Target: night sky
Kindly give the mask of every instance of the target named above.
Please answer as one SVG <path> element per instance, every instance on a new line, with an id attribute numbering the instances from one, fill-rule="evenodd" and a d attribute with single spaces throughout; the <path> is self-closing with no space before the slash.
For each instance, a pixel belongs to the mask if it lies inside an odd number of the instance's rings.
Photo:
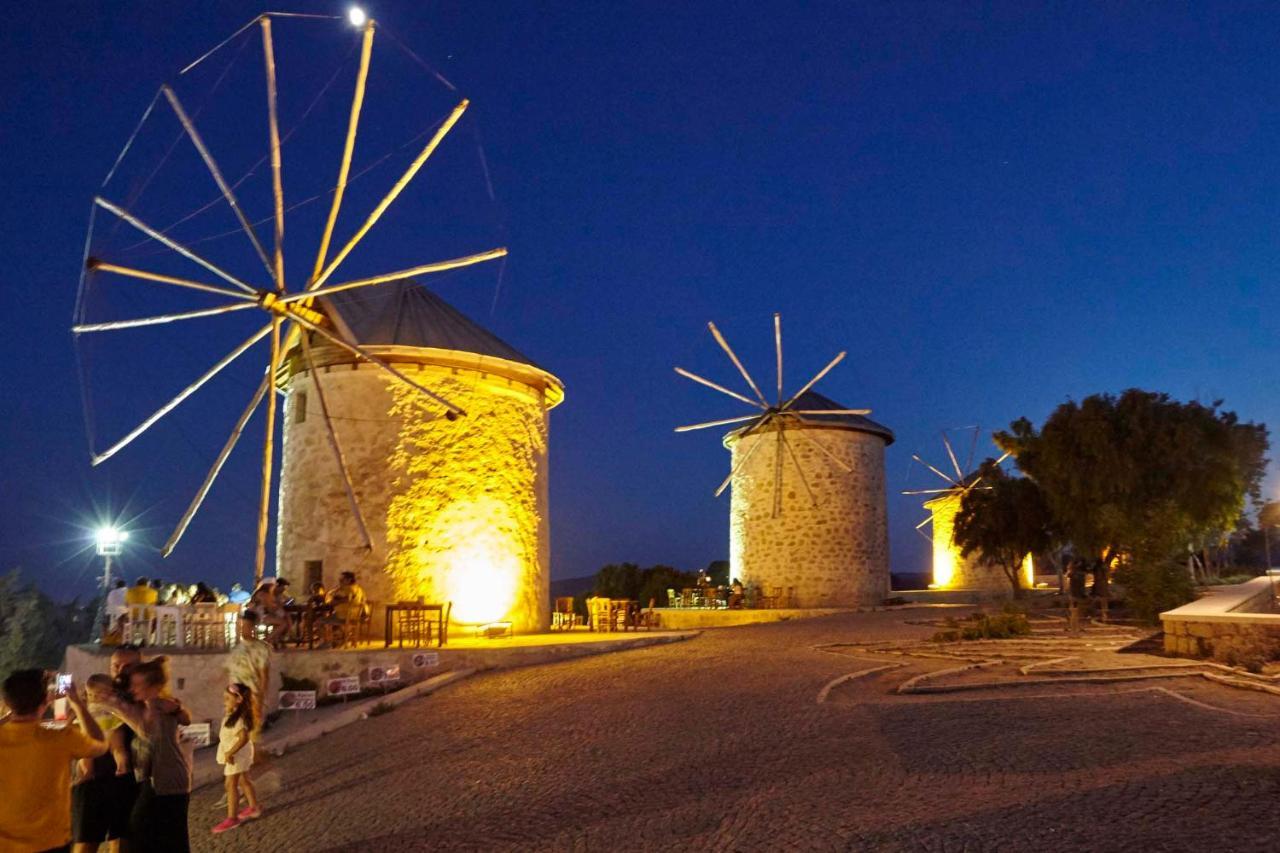
<path id="1" fill-rule="evenodd" d="M 553 576 L 576 577 L 614 560 L 694 568 L 727 556 L 728 498 L 711 497 L 729 462 L 716 430 L 676 436 L 672 426 L 743 413 L 740 405 L 674 375 L 676 363 L 740 389 L 743 385 L 704 327 L 714 319 L 763 386 L 772 384 L 771 313 L 782 312 L 789 387 L 796 387 L 841 349 L 850 355 L 817 389 L 848 406 L 867 407 L 899 437 L 886 456 L 893 570 L 924 571 L 928 545 L 911 530 L 923 511 L 899 489 L 929 484 L 909 455 L 943 459 L 939 429 L 979 423 L 988 431 L 1024 414 L 1039 422 L 1063 399 L 1136 386 L 1224 404 L 1251 421 L 1277 421 L 1274 366 L 1280 360 L 1276 223 L 1280 222 L 1279 12 L 1273 4 L 1108 4 L 730 3 L 380 3 L 368 11 L 475 104 L 381 238 L 349 271 L 374 272 L 506 243 L 512 250 L 506 265 L 438 282 L 437 292 L 564 380 L 568 400 L 552 414 L 551 484 Z M 3 409 L 0 427 L 0 570 L 15 567 L 61 598 L 88 591 L 97 565 L 84 546 L 96 518 L 123 518 L 134 532 L 124 571 L 222 585 L 250 577 L 261 420 L 256 419 L 178 552 L 161 562 L 157 551 L 225 438 L 252 385 L 252 371 L 195 396 L 155 431 L 98 468 L 90 468 L 71 325 L 90 200 L 159 84 L 263 10 L 254 3 L 48 3 L 8 22 L 0 35 L 0 141 Z M 253 327 L 214 319 L 189 322 L 178 338 L 118 338 L 124 351 L 90 353 L 101 447 L 204 369 Z M 379 33 L 370 92 L 388 118 L 367 128 L 368 152 L 431 126 L 458 99 Z M 258 43 L 251 41 L 240 101 L 230 77 L 222 113 L 207 113 L 214 156 L 245 166 L 266 153 Z M 282 122 L 302 109 L 290 75 L 336 69 L 357 36 L 340 21 L 278 23 Z M 318 146 L 310 159 L 286 159 L 286 176 L 332 185 L 354 71 L 336 77 L 325 127 L 298 136 L 296 147 Z M 210 199 L 212 184 L 195 172 L 148 190 L 155 205 L 189 210 Z M 344 208 L 345 234 L 400 170 L 390 165 Z M 142 302 L 114 304 L 116 319 L 168 307 L 156 290 L 136 290 Z M 245 189 L 252 218 L 270 215 L 262 171 Z M 310 253 L 319 229 L 300 213 L 286 233 Z M 251 272 L 257 262 L 243 240 L 224 256 Z M 341 14 L 342 4 L 292 2 L 280 8 Z M 322 46 L 312 53 L 288 46 L 304 33 Z"/>

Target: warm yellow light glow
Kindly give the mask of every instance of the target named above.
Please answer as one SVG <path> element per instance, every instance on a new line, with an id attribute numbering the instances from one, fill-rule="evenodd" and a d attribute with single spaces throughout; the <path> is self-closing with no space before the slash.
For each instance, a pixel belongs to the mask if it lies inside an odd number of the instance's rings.
<path id="1" fill-rule="evenodd" d="M 394 387 L 395 413 L 403 418 L 390 468 L 406 473 L 408 481 L 392 498 L 387 511 L 388 572 L 394 598 L 452 603 L 451 621 L 460 625 L 510 621 L 517 631 L 544 630 L 548 609 L 544 528 L 538 472 L 545 459 L 546 437 L 545 414 L 540 401 L 514 387 L 485 385 L 482 389 L 446 378 L 436 383 L 442 393 L 468 401 L 466 418 L 423 417 L 419 400 Z"/>
<path id="2" fill-rule="evenodd" d="M 955 585 L 957 565 L 962 561 L 959 548 L 953 541 L 954 521 L 960 506 L 959 498 L 949 495 L 945 495 L 925 503 L 925 507 L 932 513 L 932 571 L 933 581 L 930 588 L 948 589 Z"/>
<path id="3" fill-rule="evenodd" d="M 482 623 L 502 620 L 510 615 L 523 579 L 522 563 L 513 536 L 515 532 L 512 514 L 506 506 L 491 498 L 478 501 L 452 505 L 438 516 L 433 538 L 450 544 L 438 557 L 445 574 L 444 585 L 447 597 L 453 604 L 453 620 L 464 623 Z"/>
<path id="4" fill-rule="evenodd" d="M 1004 573 L 994 567 L 988 572 L 983 571 L 975 555 L 966 560 L 954 540 L 954 523 L 962 502 L 959 496 L 947 494 L 929 501 L 923 505 L 932 513 L 932 581 L 930 588 L 946 589 L 953 588 L 979 588 L 987 585 L 1008 587 L 1008 582 Z M 1032 555 L 1028 553 L 1023 561 L 1018 575 L 1022 588 L 1031 589 L 1035 587 L 1035 570 Z"/>

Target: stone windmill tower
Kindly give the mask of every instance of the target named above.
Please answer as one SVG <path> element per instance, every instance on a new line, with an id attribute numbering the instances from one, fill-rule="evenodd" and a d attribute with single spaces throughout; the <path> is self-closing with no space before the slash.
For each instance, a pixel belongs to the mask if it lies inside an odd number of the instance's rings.
<path id="1" fill-rule="evenodd" d="M 277 573 L 300 584 L 318 580 L 332 587 L 342 571 L 355 571 L 369 598 L 376 603 L 413 599 L 452 603 L 452 620 L 466 625 L 509 620 L 519 632 L 546 628 L 549 604 L 548 411 L 563 400 L 562 382 L 427 290 L 405 280 L 370 293 L 332 295 L 328 312 L 348 340 L 454 401 L 467 413 L 461 417 L 427 406 L 405 386 L 321 339 L 310 341 L 314 371 L 298 357 L 287 360 L 284 389 L 287 396 L 277 547 Z M 323 421 L 332 422 L 352 489 L 348 492 Z"/>
<path id="2" fill-rule="evenodd" d="M 750 415 L 679 427 L 677 432 L 744 422 L 723 439 L 731 454 L 731 471 L 716 492 L 717 496 L 732 485 L 730 532 L 730 573 L 747 585 L 793 591 L 788 604 L 799 607 L 866 607 L 880 604 L 890 590 L 884 450 L 895 439 L 889 429 L 865 417 L 871 410 L 847 408 L 810 389 L 846 355 L 842 352 L 789 399 L 783 396 L 780 318 L 775 314 L 774 332 L 778 372 L 777 401 L 769 403 L 714 325 L 709 323 L 712 333 L 757 396 L 755 401 L 677 367 L 678 373 L 747 403 L 760 410 Z"/>
<path id="3" fill-rule="evenodd" d="M 966 558 L 954 538 L 955 522 L 965 496 L 974 489 L 984 489 L 982 471 L 973 467 L 973 458 L 980 432 L 979 427 L 962 427 L 952 431 L 973 430 L 973 439 L 966 463 L 962 466 L 947 430 L 942 430 L 942 439 L 954 476 L 946 472 L 946 464 L 939 468 L 913 453 L 912 459 L 942 480 L 945 485 L 933 488 L 904 490 L 903 495 L 924 496 L 923 507 L 929 515 L 915 527 L 931 544 L 932 572 L 931 589 L 965 589 L 992 592 L 1005 592 L 1010 584 L 999 567 L 984 564 L 979 553 L 972 553 Z M 1021 583 L 1028 588 L 1034 586 L 1034 565 L 1032 555 L 1027 555 L 1023 565 Z M 1011 455 L 1006 452 L 992 463 L 998 466 Z M 930 527 L 931 535 L 923 534 L 926 526 Z"/>

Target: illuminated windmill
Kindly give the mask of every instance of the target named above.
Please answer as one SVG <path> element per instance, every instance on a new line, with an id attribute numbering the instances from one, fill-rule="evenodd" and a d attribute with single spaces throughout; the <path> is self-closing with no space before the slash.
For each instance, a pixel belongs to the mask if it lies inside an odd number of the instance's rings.
<path id="1" fill-rule="evenodd" d="M 888 550 L 884 476 L 884 448 L 894 440 L 891 430 L 865 417 L 870 409 L 848 409 L 811 389 L 847 355 L 841 351 L 793 395 L 784 394 L 780 316 L 773 315 L 777 379 L 775 400 L 770 402 L 714 324 L 707 324 L 713 336 L 745 380 L 754 399 L 678 367 L 677 373 L 752 407 L 750 414 L 678 427 L 676 432 L 739 425 L 722 440 L 731 453 L 730 473 L 715 491 L 716 497 L 732 486 L 730 517 L 730 572 L 745 584 L 776 593 L 793 606 L 807 607 L 879 605 L 888 591 Z"/>
<path id="2" fill-rule="evenodd" d="M 965 496 L 975 490 L 988 489 L 982 484 L 985 477 L 981 467 L 973 468 L 980 426 L 955 428 L 949 432 L 973 432 L 965 464 L 961 465 L 948 430 L 943 430 L 941 434 L 943 445 L 954 476 L 944 470 L 947 466 L 937 467 L 914 453 L 912 459 L 947 484 L 941 487 L 903 490 L 902 495 L 929 496 L 923 505 L 930 514 L 914 528 L 932 544 L 932 588 L 987 588 L 1003 590 L 1008 584 L 1000 570 L 983 566 L 977 554 L 964 558 L 954 540 L 954 523 Z M 1033 585 L 1031 559 L 1029 555 L 1025 565 L 1028 577 L 1023 583 Z M 993 462 L 999 465 L 1011 455 L 1006 452 Z M 932 536 L 924 532 L 925 526 L 931 526 Z"/>
<path id="3" fill-rule="evenodd" d="M 784 481 L 784 452 L 790 456 L 798 477 L 811 501 L 817 501 L 786 433 L 789 425 L 796 435 L 821 451 L 825 458 L 846 472 L 853 470 L 847 464 L 804 430 L 795 428 L 809 423 L 804 416 L 848 416 L 861 417 L 871 413 L 871 409 L 843 409 L 811 391 L 812 387 L 845 358 L 847 352 L 840 352 L 796 393 L 784 399 L 783 384 L 783 359 L 780 315 L 775 313 L 773 317 L 777 375 L 777 394 L 775 404 L 769 402 L 714 323 L 708 323 L 709 331 L 740 373 L 755 396 L 754 400 L 679 367 L 674 368 L 678 374 L 725 394 L 756 409 L 751 414 L 677 427 L 675 432 L 684 432 L 734 424 L 747 424 L 734 432 L 741 437 L 769 434 L 774 435 L 772 456 L 773 484 L 772 514 L 776 517 L 782 512 Z M 713 493 L 718 498 L 731 484 L 735 475 L 750 459 L 763 443 L 756 441 L 734 464 L 730 473 Z M 820 399 L 824 405 L 812 408 L 806 407 L 805 400 Z"/>
<path id="4" fill-rule="evenodd" d="M 262 340 L 269 341 L 269 352 L 262 359 L 261 379 L 214 462 L 162 550 L 168 556 L 187 529 L 254 412 L 265 404 L 266 421 L 257 522 L 255 581 L 263 577 L 277 425 L 277 394 L 287 380 L 287 363 L 305 365 L 330 450 L 345 489 L 347 503 L 366 549 L 371 542 L 344 452 L 330 418 L 329 405 L 312 353 L 313 348 L 342 351 L 355 363 L 370 368 L 451 420 L 467 414 L 457 402 L 431 389 L 355 339 L 327 297 L 487 262 L 507 255 L 504 247 L 346 280 L 334 274 L 412 181 L 461 118 L 469 103 L 463 98 L 433 130 L 416 138 L 425 140 L 409 165 L 335 252 L 330 249 L 348 186 L 369 169 L 352 173 L 352 159 L 364 104 L 376 23 L 354 7 L 347 18 L 360 31 L 358 67 L 327 217 L 307 271 L 286 276 L 284 257 L 285 212 L 329 194 L 320 195 L 286 208 L 282 177 L 282 141 L 277 111 L 277 71 L 271 22 L 284 18 L 327 19 L 331 16 L 271 13 L 261 15 L 180 72 L 185 75 L 219 51 L 238 53 L 254 41 L 255 24 L 259 34 L 267 115 L 265 139 L 240 138 L 240 146 L 263 145 L 267 153 L 240 179 L 229 182 L 200 130 L 200 108 L 188 110 L 171 85 L 162 86 L 104 182 L 105 187 L 150 121 L 177 119 L 181 134 L 163 151 L 162 166 L 178 146 L 192 145 L 217 191 L 216 204 L 228 207 L 262 268 L 255 274 L 233 271 L 172 236 L 176 227 L 213 206 L 214 201 L 167 225 L 142 220 L 128 200 L 94 197 L 95 213 L 105 211 L 114 230 L 124 223 L 146 236 L 148 249 L 157 249 L 150 268 L 128 265 L 116 258 L 91 256 L 96 227 L 92 218 L 85 259 L 86 277 L 114 276 L 219 297 L 219 303 L 207 307 L 106 322 L 86 322 L 83 283 L 72 332 L 79 336 L 234 314 L 262 312 L 267 322 L 113 444 L 98 451 L 90 428 L 92 462 L 96 466 L 118 453 Z M 269 159 L 273 215 L 257 222 L 251 221 L 237 192 L 258 166 Z M 172 274 L 154 267 L 179 261 L 202 268 L 199 277 Z M 135 199 L 155 175 L 154 171 L 145 181 L 126 190 Z M 181 185 L 169 189 L 182 195 L 206 190 Z M 226 132 L 226 127 L 209 120 L 204 129 Z M 258 228 L 270 222 L 271 237 L 259 237 Z"/>

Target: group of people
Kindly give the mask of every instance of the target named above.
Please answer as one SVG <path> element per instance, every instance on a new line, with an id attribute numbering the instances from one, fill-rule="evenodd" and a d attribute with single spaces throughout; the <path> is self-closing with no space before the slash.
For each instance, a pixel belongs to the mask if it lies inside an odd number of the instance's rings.
<path id="1" fill-rule="evenodd" d="M 310 625 L 320 631 L 329 625 L 344 625 L 354 618 L 360 620 L 369 619 L 370 608 L 364 592 L 353 572 L 341 572 L 338 587 L 328 591 L 321 582 L 312 583 L 306 597 L 300 600 L 294 596 L 288 578 L 264 577 L 251 594 L 235 583 L 226 595 L 201 581 L 188 587 L 139 576 L 131 586 L 120 580 L 106 598 L 107 619 L 103 633 L 103 644 L 114 646 L 126 642 L 129 607 L 185 606 L 203 604 L 248 606 L 258 614 L 267 642 L 276 649 L 282 648 L 299 612 L 307 608 L 311 613 Z M 156 620 L 152 617 L 150 634 L 156 631 Z"/>
<path id="2" fill-rule="evenodd" d="M 192 723 L 190 711 L 171 693 L 168 660 L 162 656 L 145 661 L 138 647 L 120 646 L 111 655 L 108 673 L 90 675 L 83 688 L 39 669 L 19 669 L 4 679 L 0 730 L 0 850 L 27 853 L 58 851 L 93 853 L 109 841 L 119 850 L 170 853 L 189 851 L 188 806 L 192 783 L 192 745 L 183 738 L 182 727 Z M 258 614 L 247 609 L 239 620 L 242 639 L 228 656 L 227 681 L 216 761 L 224 767 L 228 817 L 212 829 L 219 834 L 261 816 L 262 809 L 249 776 L 264 718 L 263 701 L 269 681 L 270 648 L 256 637 Z M 65 698 L 71 722 L 61 726 L 46 719 L 49 708 L 58 697 Z"/>
<path id="3" fill-rule="evenodd" d="M 266 641 L 277 649 L 282 646 L 294 621 L 289 610 L 308 609 L 311 613 L 311 628 L 322 629 L 327 625 L 337 625 L 369 618 L 370 610 L 363 588 L 359 585 L 354 572 L 346 571 L 341 573 L 338 587 L 327 591 L 321 582 L 313 582 L 304 601 L 298 601 L 290 592 L 291 583 L 285 578 L 265 577 L 249 599 L 249 606 L 259 613 L 266 630 Z"/>
<path id="4" fill-rule="evenodd" d="M 120 609 L 132 605 L 165 606 L 170 605 L 183 606 L 191 604 L 206 603 L 222 605 L 227 603 L 245 604 L 251 596 L 237 583 L 225 594 L 201 581 L 186 587 L 176 583 L 169 583 L 157 578 L 138 577 L 131 586 L 123 578 L 116 581 L 113 589 L 107 595 L 106 604 L 109 609 Z"/>

